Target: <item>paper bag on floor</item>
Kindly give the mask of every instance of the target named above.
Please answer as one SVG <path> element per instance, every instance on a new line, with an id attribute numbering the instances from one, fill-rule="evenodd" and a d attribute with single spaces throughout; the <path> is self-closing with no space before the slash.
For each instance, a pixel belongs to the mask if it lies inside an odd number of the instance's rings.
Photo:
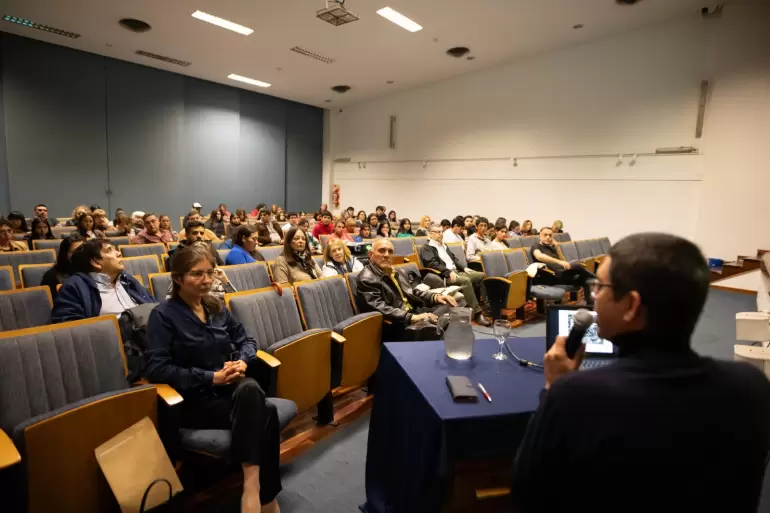
<path id="1" fill-rule="evenodd" d="M 149 485 L 157 479 L 166 479 L 171 483 L 173 495 L 181 492 L 183 488 L 161 441 L 153 423 L 149 418 L 146 417 L 95 449 L 97 460 L 121 508 L 122 513 L 138 513 L 143 496 Z M 156 485 L 149 492 L 145 507 L 146 511 L 165 502 L 169 499 L 168 486 Z"/>

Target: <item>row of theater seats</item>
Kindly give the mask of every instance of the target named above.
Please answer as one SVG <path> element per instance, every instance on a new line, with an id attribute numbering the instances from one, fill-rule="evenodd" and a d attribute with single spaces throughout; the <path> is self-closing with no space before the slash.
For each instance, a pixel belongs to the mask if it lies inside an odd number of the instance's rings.
<path id="1" fill-rule="evenodd" d="M 6 444 L 12 444 L 24 459 L 25 466 L 17 466 L 28 486 L 29 512 L 56 511 L 52 501 L 64 501 L 78 511 L 100 511 L 97 502 L 106 499 L 95 492 L 93 480 L 98 473 L 92 449 L 147 415 L 156 422 L 156 392 L 169 407 L 181 402 L 181 396 L 168 386 L 131 386 L 126 380 L 125 358 L 115 316 L 109 316 L 55 325 L 50 325 L 51 297 L 47 286 L 0 292 L 0 309 L 3 321 L 13 316 L 12 330 L 0 332 L 0 360 L 11 368 L 0 374 L 0 389 L 19 391 L 0 405 L 0 472 L 18 462 Z M 278 410 L 281 429 L 298 413 L 317 406 L 320 424 L 333 421 L 332 397 L 334 388 L 361 385 L 371 377 L 377 367 L 382 335 L 382 316 L 378 313 L 358 314 L 348 278 L 338 276 L 290 285 L 276 285 L 225 295 L 226 305 L 258 344 L 258 360 L 249 366 L 249 375 L 256 377 Z M 179 430 L 180 441 L 184 449 L 226 459 L 231 436 L 228 430 Z M 74 474 L 69 470 L 74 458 L 82 464 Z M 265 263 L 245 264 L 266 272 Z M 0 328 L 8 330 L 8 322 Z"/>

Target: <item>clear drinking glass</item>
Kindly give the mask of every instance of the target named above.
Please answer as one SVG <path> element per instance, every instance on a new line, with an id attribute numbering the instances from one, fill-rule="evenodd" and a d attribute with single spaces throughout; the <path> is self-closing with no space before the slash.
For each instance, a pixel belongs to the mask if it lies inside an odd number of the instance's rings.
<path id="1" fill-rule="evenodd" d="M 493 327 L 495 336 L 499 344 L 500 349 L 499 353 L 494 354 L 493 358 L 500 361 L 509 359 L 503 352 L 503 344 L 505 343 L 511 332 L 511 323 L 505 319 L 494 320 L 494 327 Z"/>

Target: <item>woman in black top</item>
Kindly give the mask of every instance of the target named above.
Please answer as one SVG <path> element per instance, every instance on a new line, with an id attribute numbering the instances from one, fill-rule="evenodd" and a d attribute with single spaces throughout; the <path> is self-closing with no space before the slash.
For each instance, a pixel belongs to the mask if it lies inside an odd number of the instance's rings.
<path id="1" fill-rule="evenodd" d="M 392 237 L 391 232 L 391 227 L 389 222 L 383 220 L 377 227 L 375 237 L 385 237 L 387 238 Z"/>
<path id="2" fill-rule="evenodd" d="M 23 214 L 19 211 L 11 211 L 7 217 L 7 219 L 10 223 L 14 234 L 28 233 L 30 231 L 25 218 Z"/>
<path id="3" fill-rule="evenodd" d="M 55 299 L 57 294 L 57 286 L 63 283 L 72 273 L 72 269 L 71 258 L 76 249 L 80 247 L 85 241 L 84 237 L 76 232 L 71 234 L 63 240 L 59 248 L 57 260 L 53 267 L 44 274 L 41 281 L 41 285 L 48 286 L 51 292 L 51 296 Z"/>
<path id="4" fill-rule="evenodd" d="M 205 226 L 208 229 L 212 231 L 216 234 L 219 239 L 224 238 L 225 234 L 225 227 L 223 215 L 219 208 L 211 211 L 209 219 L 206 221 Z"/>
<path id="5" fill-rule="evenodd" d="M 56 237 L 52 234 L 50 225 L 47 219 L 35 218 L 32 222 L 31 227 L 31 231 L 26 239 L 30 250 L 34 250 L 33 243 L 32 241 L 36 240 L 55 239 Z"/>
<path id="6" fill-rule="evenodd" d="M 276 497 L 281 489 L 279 466 L 280 441 L 277 413 L 274 407 L 266 402 L 265 394 L 254 379 L 245 377 L 248 363 L 256 358 L 257 343 L 247 335 L 242 325 L 225 309 L 220 301 L 209 294 L 215 273 L 213 256 L 207 248 L 197 244 L 179 250 L 174 258 L 171 274 L 173 282 L 172 298 L 156 307 L 149 316 L 148 327 L 147 376 L 152 383 L 169 383 L 184 397 L 180 412 L 180 427 L 194 429 L 231 429 L 231 458 L 242 465 L 244 481 L 241 511 L 260 511 L 268 513 L 278 511 Z"/>

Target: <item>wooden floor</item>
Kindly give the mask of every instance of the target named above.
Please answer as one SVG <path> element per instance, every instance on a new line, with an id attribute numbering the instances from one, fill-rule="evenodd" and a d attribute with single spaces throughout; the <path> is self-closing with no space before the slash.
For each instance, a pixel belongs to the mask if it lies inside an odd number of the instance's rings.
<path id="1" fill-rule="evenodd" d="M 185 462 L 180 469 L 180 473 L 185 491 L 179 498 L 178 511 L 193 512 L 231 512 L 233 502 L 239 500 L 242 483 L 242 474 L 239 467 L 225 467 L 221 462 L 200 456 Z M 280 433 L 282 441 L 280 451 L 281 464 L 286 465 L 321 441 L 346 427 L 371 409 L 372 398 L 362 386 L 335 390 L 333 395 L 334 411 L 334 423 L 320 427 L 315 420 L 315 408 L 300 414 Z"/>

